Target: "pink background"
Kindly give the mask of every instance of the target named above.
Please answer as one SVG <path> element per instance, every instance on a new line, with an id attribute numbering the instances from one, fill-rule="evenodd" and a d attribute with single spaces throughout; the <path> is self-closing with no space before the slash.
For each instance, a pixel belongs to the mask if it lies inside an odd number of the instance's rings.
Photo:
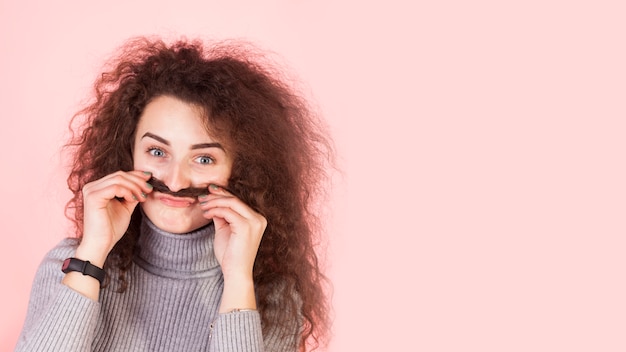
<path id="1" fill-rule="evenodd" d="M 68 120 L 86 96 L 104 58 L 127 37 L 144 34 L 247 38 L 278 53 L 304 81 L 331 125 L 344 175 L 337 176 L 327 225 L 332 233 L 328 257 L 334 286 L 335 326 L 331 351 L 626 351 L 625 218 L 626 198 L 625 135 L 626 91 L 625 10 L 620 1 L 330 1 L 146 1 L 0 1 L 0 149 L 2 224 L 0 265 L 5 276 L 0 295 L 0 350 L 12 350 L 23 321 L 32 278 L 42 256 L 69 231 L 62 209 L 68 197 L 59 147 L 66 141 Z"/>

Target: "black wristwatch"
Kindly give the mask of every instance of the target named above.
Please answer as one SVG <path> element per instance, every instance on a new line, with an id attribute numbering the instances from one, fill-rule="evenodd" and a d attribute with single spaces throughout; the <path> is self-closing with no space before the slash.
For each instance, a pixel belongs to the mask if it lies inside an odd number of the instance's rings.
<path id="1" fill-rule="evenodd" d="M 62 269 L 63 273 L 68 273 L 74 271 L 82 273 L 83 275 L 87 275 L 96 278 L 102 286 L 105 278 L 105 271 L 102 269 L 92 264 L 88 261 L 84 261 L 76 258 L 68 258 L 63 262 Z"/>

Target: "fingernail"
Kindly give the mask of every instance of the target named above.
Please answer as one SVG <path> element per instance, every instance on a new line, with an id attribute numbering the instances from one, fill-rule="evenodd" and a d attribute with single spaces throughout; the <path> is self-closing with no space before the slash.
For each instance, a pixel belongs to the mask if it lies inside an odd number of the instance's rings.
<path id="1" fill-rule="evenodd" d="M 146 175 L 151 175 L 152 173 L 148 171 L 144 171 L 142 172 Z"/>
<path id="2" fill-rule="evenodd" d="M 146 194 L 143 192 L 141 192 L 141 196 L 144 198 L 147 198 L 147 194 Z"/>
<path id="3" fill-rule="evenodd" d="M 215 190 L 218 190 L 219 188 L 220 187 L 214 184 L 210 184 L 209 187 Z"/>
<path id="4" fill-rule="evenodd" d="M 205 202 L 201 202 L 199 203 L 201 206 L 207 204 L 208 203 L 206 200 Z"/>
<path id="5" fill-rule="evenodd" d="M 149 183 L 146 182 L 147 186 L 151 189 L 153 189 L 153 186 Z"/>
<path id="6" fill-rule="evenodd" d="M 208 194 L 203 194 L 199 196 L 200 199 L 204 199 L 204 198 L 208 197 Z"/>
<path id="7" fill-rule="evenodd" d="M 133 200 L 138 201 L 137 197 L 134 195 L 132 195 Z"/>

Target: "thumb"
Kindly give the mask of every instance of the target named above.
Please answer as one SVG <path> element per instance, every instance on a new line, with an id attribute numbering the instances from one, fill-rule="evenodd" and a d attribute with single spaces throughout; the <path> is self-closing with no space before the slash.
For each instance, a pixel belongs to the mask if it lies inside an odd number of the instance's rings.
<path id="1" fill-rule="evenodd" d="M 213 221 L 216 232 L 220 230 L 229 225 L 225 219 L 218 217 L 213 217 Z"/>
<path id="2" fill-rule="evenodd" d="M 135 199 L 134 199 L 131 201 L 129 201 L 125 199 L 118 199 L 118 200 L 121 204 L 123 208 L 127 210 L 129 214 L 131 214 L 139 203 L 139 201 Z M 132 197 L 135 198 L 135 196 Z"/>

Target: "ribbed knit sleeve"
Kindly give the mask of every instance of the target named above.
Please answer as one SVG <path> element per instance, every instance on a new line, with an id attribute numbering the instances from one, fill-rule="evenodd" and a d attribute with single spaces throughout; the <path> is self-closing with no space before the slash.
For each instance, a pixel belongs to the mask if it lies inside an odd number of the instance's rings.
<path id="1" fill-rule="evenodd" d="M 256 311 L 243 311 L 243 312 L 220 314 L 211 327 L 211 336 L 210 351 L 229 352 L 297 352 L 298 334 L 297 325 L 294 324 L 290 329 L 275 329 L 266 336 L 262 336 L 262 326 L 260 320 L 260 314 Z"/>
<path id="2" fill-rule="evenodd" d="M 76 239 L 65 239 L 56 247 L 48 253 L 39 267 L 32 286 L 28 310 L 24 326 L 15 350 L 17 352 L 27 351 L 31 352 L 42 351 L 90 351 L 99 311 L 99 303 L 89 299 L 61 283 L 64 274 L 60 271 L 64 259 L 73 255 L 77 244 Z"/>
<path id="3" fill-rule="evenodd" d="M 261 325 L 259 313 L 256 311 L 244 311 L 234 313 L 220 314 L 212 326 L 210 351 L 231 352 L 260 352 L 264 351 L 263 344 L 263 339 L 261 331 Z"/>

